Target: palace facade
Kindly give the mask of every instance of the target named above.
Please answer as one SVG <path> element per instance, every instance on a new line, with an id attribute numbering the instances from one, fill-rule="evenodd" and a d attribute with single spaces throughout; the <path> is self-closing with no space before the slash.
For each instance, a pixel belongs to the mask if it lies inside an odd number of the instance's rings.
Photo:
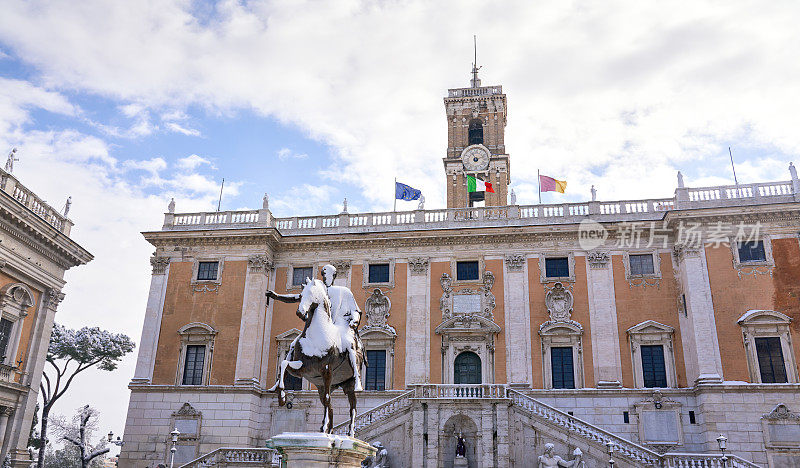
<path id="1" fill-rule="evenodd" d="M 264 447 L 268 437 L 286 431 L 317 431 L 322 413 L 315 389 L 299 379 L 289 379 L 289 406 L 278 407 L 276 395 L 264 391 L 273 385 L 280 360 L 302 327 L 293 305 L 266 301 L 265 292 L 297 293 L 304 277 L 316 277 L 328 262 L 338 268 L 336 283 L 351 288 L 363 312 L 361 334 L 371 366 L 361 372 L 366 390 L 360 395 L 357 437 L 386 446 L 393 467 L 453 467 L 457 435 L 465 437 L 469 467 L 534 467 L 548 442 L 564 460 L 580 448 L 587 466 L 607 466 L 609 441 L 618 466 L 721 466 L 718 437 L 725 435 L 727 466 L 800 467 L 800 389 L 797 360 L 800 350 L 800 181 L 791 166 L 787 181 L 690 189 L 680 180 L 670 198 L 523 206 L 509 197 L 510 159 L 504 141 L 508 102 L 501 86 L 482 86 L 475 71 L 470 87 L 451 89 L 444 100 L 449 142 L 443 162 L 448 208 L 395 212 L 273 218 L 265 196 L 262 210 L 176 214 L 172 203 L 160 230 L 143 233 L 154 249 L 152 278 L 119 466 L 141 468 L 169 464 L 172 429 L 177 427 L 176 465 L 197 466 L 269 466 L 273 455 Z M 493 183 L 495 193 L 467 192 L 466 174 Z M 340 392 L 335 401 L 336 423 L 345 423 L 347 406 Z"/>
<path id="2" fill-rule="evenodd" d="M 46 203 L 24 185 L 10 172 L 0 169 L 0 449 L 0 463 L 16 467 L 29 467 L 31 463 L 28 443 L 56 310 L 64 295 L 61 291 L 65 284 L 64 273 L 69 268 L 87 263 L 93 256 L 69 237 L 73 222 Z M 13 152 L 8 164 L 13 166 Z"/>

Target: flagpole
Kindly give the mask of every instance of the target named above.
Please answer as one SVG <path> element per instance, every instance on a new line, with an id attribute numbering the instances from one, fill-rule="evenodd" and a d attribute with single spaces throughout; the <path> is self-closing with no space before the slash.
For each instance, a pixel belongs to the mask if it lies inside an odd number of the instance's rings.
<path id="1" fill-rule="evenodd" d="M 396 199 L 397 201 L 396 194 L 396 187 L 397 181 L 395 176 L 394 180 L 395 184 L 394 186 L 395 190 L 394 195 L 394 203 L 393 212 L 396 212 Z"/>
<path id="2" fill-rule="evenodd" d="M 539 204 L 541 204 L 541 182 L 539 169 L 537 169 L 537 184 L 538 188 Z"/>
<path id="3" fill-rule="evenodd" d="M 739 189 L 737 177 L 736 175 L 734 161 L 732 155 L 731 147 L 729 147 L 729 152 L 731 164 L 737 193 L 737 196 L 741 196 L 740 192 L 739 194 Z"/>

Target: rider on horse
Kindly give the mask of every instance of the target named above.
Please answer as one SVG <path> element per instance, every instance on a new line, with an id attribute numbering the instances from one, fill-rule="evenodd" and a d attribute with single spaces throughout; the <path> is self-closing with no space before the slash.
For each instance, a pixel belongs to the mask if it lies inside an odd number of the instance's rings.
<path id="1" fill-rule="evenodd" d="M 355 391 L 362 391 L 363 389 L 360 377 L 360 370 L 356 364 L 357 360 L 357 353 L 363 348 L 358 332 L 358 328 L 361 317 L 361 312 L 350 289 L 342 286 L 337 286 L 333 284 L 337 274 L 336 268 L 329 264 L 323 267 L 322 276 L 331 304 L 333 322 L 338 325 L 347 324 L 351 332 L 343 334 L 342 349 L 347 351 L 354 372 L 355 386 Z M 295 303 L 301 300 L 300 294 L 278 294 L 270 290 L 266 294 L 268 298 L 275 299 L 287 303 Z M 290 347 L 287 356 L 291 356 L 295 342 Z M 282 379 L 278 375 L 280 383 Z"/>

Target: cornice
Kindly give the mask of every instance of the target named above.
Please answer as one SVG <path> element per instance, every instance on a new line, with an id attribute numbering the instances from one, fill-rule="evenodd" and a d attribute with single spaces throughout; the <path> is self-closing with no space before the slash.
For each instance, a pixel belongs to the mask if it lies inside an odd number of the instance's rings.
<path id="1" fill-rule="evenodd" d="M 266 246 L 271 249 L 276 250 L 281 242 L 281 234 L 274 228 L 233 228 L 220 230 L 191 230 L 169 231 L 146 231 L 141 233 L 145 239 L 157 248 L 178 245 L 188 246 L 211 245 L 253 245 Z"/>
<path id="2" fill-rule="evenodd" d="M 41 218 L 4 192 L 0 190 L 0 228 L 7 231 L 23 243 L 65 269 L 92 261 L 93 256 L 76 242 Z"/>

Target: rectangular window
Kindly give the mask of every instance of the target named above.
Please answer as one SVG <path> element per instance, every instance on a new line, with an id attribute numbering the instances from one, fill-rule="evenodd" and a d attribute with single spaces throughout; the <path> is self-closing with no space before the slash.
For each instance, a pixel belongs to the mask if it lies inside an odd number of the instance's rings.
<path id="1" fill-rule="evenodd" d="M 631 275 L 650 275 L 655 273 L 654 268 L 653 254 L 634 254 L 630 255 L 629 254 L 630 270 Z"/>
<path id="2" fill-rule="evenodd" d="M 6 319 L 0 319 L 0 356 L 2 356 L 2 361 L 6 361 L 6 352 L 11 338 L 11 334 L 13 326 L 13 322 Z"/>
<path id="3" fill-rule="evenodd" d="M 288 372 L 284 372 L 284 380 L 285 390 L 302 390 L 302 378 L 294 376 Z"/>
<path id="4" fill-rule="evenodd" d="M 566 257 L 560 257 L 556 258 L 545 258 L 545 276 L 549 278 L 555 278 L 568 277 L 570 276 L 569 265 L 569 259 Z"/>
<path id="5" fill-rule="evenodd" d="M 213 281 L 217 280 L 219 262 L 213 261 L 214 262 L 209 261 L 207 262 L 199 262 L 198 267 L 197 280 L 211 280 Z"/>
<path id="6" fill-rule="evenodd" d="M 377 390 L 381 391 L 385 390 L 386 356 L 386 350 L 366 350 L 368 366 L 366 370 L 365 390 Z"/>
<path id="7" fill-rule="evenodd" d="M 456 263 L 457 277 L 457 281 L 473 281 L 479 279 L 479 261 L 461 261 Z"/>
<path id="8" fill-rule="evenodd" d="M 765 250 L 763 240 L 757 241 L 739 242 L 738 247 L 739 260 L 741 263 L 752 262 L 760 262 L 766 260 Z"/>
<path id="9" fill-rule="evenodd" d="M 369 283 L 390 283 L 390 264 L 369 264 L 368 269 L 368 279 Z"/>
<path id="10" fill-rule="evenodd" d="M 203 378 L 204 362 L 206 346 L 204 345 L 188 345 L 186 348 L 186 353 L 184 371 L 182 382 L 183 385 L 202 385 Z"/>
<path id="11" fill-rule="evenodd" d="M 761 379 L 761 383 L 786 383 L 787 379 L 780 339 L 779 337 L 767 337 L 765 338 L 755 338 L 756 349 Z"/>
<path id="12" fill-rule="evenodd" d="M 667 387 L 665 363 L 663 345 L 644 345 L 640 347 L 642 364 L 644 387 L 648 388 Z"/>
<path id="13" fill-rule="evenodd" d="M 306 278 L 313 279 L 313 267 L 293 267 L 292 280 L 292 286 L 300 286 L 304 284 Z"/>
<path id="14" fill-rule="evenodd" d="M 574 378 L 573 355 L 572 347 L 553 347 L 550 349 L 551 353 L 552 384 L 552 388 L 560 388 L 571 389 L 575 388 Z"/>

